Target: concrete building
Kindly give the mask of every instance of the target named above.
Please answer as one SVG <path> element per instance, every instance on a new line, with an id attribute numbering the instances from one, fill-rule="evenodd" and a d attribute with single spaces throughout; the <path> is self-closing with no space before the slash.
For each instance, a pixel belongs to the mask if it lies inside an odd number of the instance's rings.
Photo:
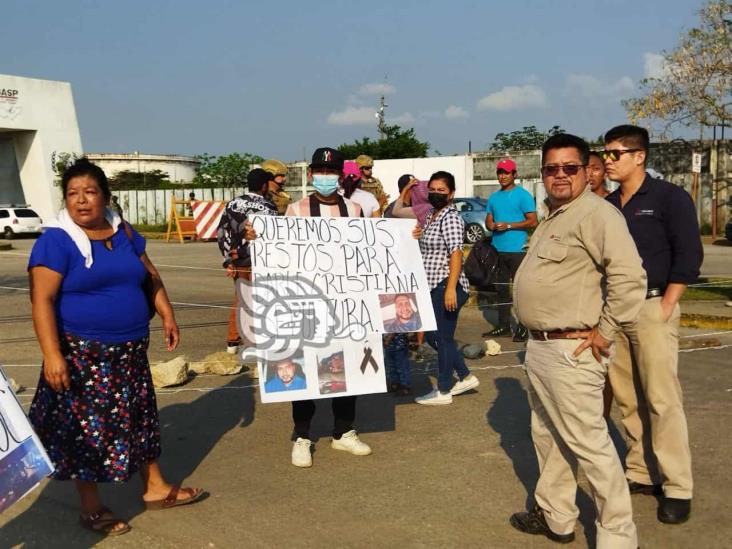
<path id="1" fill-rule="evenodd" d="M 62 198 L 52 163 L 52 156 L 64 153 L 82 155 L 82 147 L 70 83 L 27 78 L 0 74 L 0 204 L 29 204 L 44 219 L 53 217 L 60 207 Z"/>
<path id="2" fill-rule="evenodd" d="M 145 173 L 155 170 L 159 170 L 168 174 L 168 178 L 173 182 L 186 183 L 192 182 L 195 176 L 195 170 L 200 163 L 195 157 L 179 155 L 168 155 L 144 154 L 137 152 L 131 153 L 87 153 L 86 155 L 89 160 L 102 168 L 108 177 L 114 177 L 119 171 L 127 171 L 141 173 Z"/>

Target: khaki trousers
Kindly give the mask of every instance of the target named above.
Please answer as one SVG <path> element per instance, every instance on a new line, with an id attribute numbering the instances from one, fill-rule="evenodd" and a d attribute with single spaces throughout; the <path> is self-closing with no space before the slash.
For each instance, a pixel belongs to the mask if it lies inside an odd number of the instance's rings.
<path id="1" fill-rule="evenodd" d="M 644 484 L 662 484 L 665 497 L 691 499 L 693 486 L 687 424 L 683 408 L 682 393 L 678 377 L 678 341 L 680 310 L 678 304 L 667 322 L 663 320 L 659 297 L 647 300 L 634 324 L 626 329 L 617 339 L 615 360 L 608 373 L 616 401 L 622 413 L 622 422 L 629 440 L 629 449 L 626 458 L 626 476 L 630 480 Z"/>
<path id="2" fill-rule="evenodd" d="M 596 362 L 589 349 L 576 358 L 571 355 L 580 344 L 581 340 L 555 340 L 543 341 L 529 340 L 525 362 L 529 385 L 529 397 L 532 410 L 531 428 L 533 440 L 539 463 L 540 475 L 535 492 L 536 503 L 542 508 L 548 525 L 556 534 L 572 533 L 579 511 L 576 504 L 577 466 L 581 465 L 590 484 L 597 513 L 597 549 L 636 549 L 638 545 L 637 532 L 633 521 L 630 494 L 619 457 L 611 441 L 603 414 L 603 391 L 607 366 Z"/>

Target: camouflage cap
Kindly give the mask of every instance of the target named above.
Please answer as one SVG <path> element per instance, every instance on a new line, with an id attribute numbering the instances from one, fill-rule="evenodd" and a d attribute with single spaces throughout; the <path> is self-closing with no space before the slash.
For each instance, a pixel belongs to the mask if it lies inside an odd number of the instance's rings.
<path id="1" fill-rule="evenodd" d="M 283 175 L 287 175 L 288 170 L 286 165 L 282 162 L 276 159 L 268 159 L 261 164 L 261 168 L 275 176 Z"/>
<path id="2" fill-rule="evenodd" d="M 369 156 L 363 154 L 358 156 L 354 161 L 358 164 L 359 168 L 368 167 L 373 167 L 374 162 L 373 159 Z"/>

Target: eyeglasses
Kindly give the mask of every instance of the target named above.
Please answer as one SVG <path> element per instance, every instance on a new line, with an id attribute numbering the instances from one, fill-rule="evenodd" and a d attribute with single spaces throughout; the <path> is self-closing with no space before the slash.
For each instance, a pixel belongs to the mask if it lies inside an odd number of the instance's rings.
<path id="1" fill-rule="evenodd" d="M 565 165 L 547 165 L 542 167 L 541 171 L 543 175 L 549 177 L 556 177 L 561 169 L 567 176 L 572 176 L 576 175 L 583 166 L 578 164 L 567 164 Z"/>
<path id="2" fill-rule="evenodd" d="M 641 151 L 643 149 L 634 148 L 630 149 L 617 149 L 605 150 L 601 152 L 603 160 L 607 160 L 609 159 L 613 161 L 618 161 L 622 155 L 626 153 L 637 152 Z"/>

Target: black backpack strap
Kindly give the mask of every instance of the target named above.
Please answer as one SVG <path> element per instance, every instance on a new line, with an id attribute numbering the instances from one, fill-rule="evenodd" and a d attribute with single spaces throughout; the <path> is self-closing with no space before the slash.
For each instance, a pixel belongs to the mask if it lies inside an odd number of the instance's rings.
<path id="1" fill-rule="evenodd" d="M 347 205 L 344 198 L 342 196 L 338 195 L 338 204 L 339 212 L 341 217 L 349 217 L 349 214 Z"/>
<path id="2" fill-rule="evenodd" d="M 320 201 L 316 199 L 314 195 L 312 195 L 309 201 L 310 217 L 321 217 L 320 206 Z"/>

